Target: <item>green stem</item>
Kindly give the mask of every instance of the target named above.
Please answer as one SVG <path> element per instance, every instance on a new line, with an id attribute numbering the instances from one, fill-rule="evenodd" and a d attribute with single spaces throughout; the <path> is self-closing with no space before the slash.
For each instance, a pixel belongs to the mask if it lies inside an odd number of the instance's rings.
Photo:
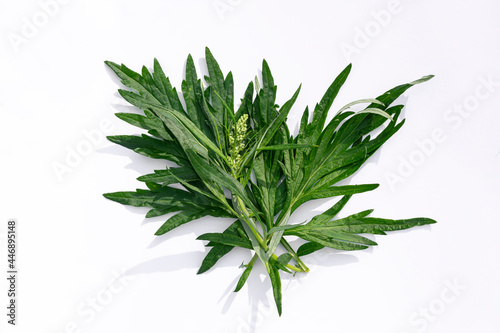
<path id="1" fill-rule="evenodd" d="M 264 251 L 268 251 L 267 239 L 263 239 L 261 235 L 258 231 L 255 224 L 251 219 L 247 210 L 242 200 L 237 196 L 233 196 L 233 202 L 237 203 L 238 210 L 242 213 L 238 214 L 243 222 L 247 225 L 257 241 Z M 299 268 L 289 264 L 285 264 L 287 268 L 296 272 L 309 272 L 309 268 L 305 265 L 294 250 L 285 239 L 281 236 L 281 242 L 285 248 L 299 266 Z M 285 214 L 281 219 L 278 224 L 279 225 L 288 223 L 288 220 Z M 274 253 L 270 256 L 275 259 L 278 258 Z M 252 258 L 251 264 L 253 267 L 254 258 Z M 264 263 L 267 269 L 267 263 Z"/>
<path id="2" fill-rule="evenodd" d="M 283 245 L 288 252 L 294 259 L 300 267 L 302 272 L 309 272 L 309 269 L 302 261 L 294 250 L 286 240 L 282 237 L 283 232 L 279 232 L 280 236 L 279 242 Z M 287 225 L 291 214 L 291 207 L 285 213 L 281 213 L 276 224 L 277 227 Z M 275 249 L 279 244 L 277 238 L 276 240 L 277 235 L 275 233 L 271 238 L 271 243 L 270 245 L 271 249 Z M 267 244 L 267 238 L 266 241 Z"/>
<path id="3" fill-rule="evenodd" d="M 243 220 L 250 229 L 259 243 L 260 246 L 266 251 L 268 250 L 268 246 L 262 238 L 259 232 L 258 232 L 254 223 L 250 221 L 249 215 L 243 202 L 239 197 L 235 196 L 238 206 L 239 210 L 241 210 L 243 214 L 239 214 Z M 300 267 L 300 268 L 294 266 L 289 264 L 285 264 L 287 268 L 296 272 L 309 272 L 309 268 L 302 262 L 296 253 L 293 249 L 283 237 L 282 242 L 285 247 Z M 254 257 L 248 265 L 252 266 L 255 261 L 256 257 Z M 271 257 L 276 260 L 278 258 L 276 254 L 273 253 Z"/>
<path id="4" fill-rule="evenodd" d="M 238 207 L 241 212 L 241 214 L 237 214 L 240 216 L 240 220 L 243 219 L 243 220 L 248 226 L 258 242 L 261 247 L 267 252 L 268 248 L 261 235 L 258 231 L 255 224 L 251 221 L 251 218 L 250 218 L 245 206 L 240 197 L 234 196 L 238 205 Z"/>
<path id="5" fill-rule="evenodd" d="M 289 269 L 294 271 L 297 272 L 302 272 L 300 273 L 304 272 L 304 270 L 295 266 L 288 264 L 284 265 Z M 271 257 L 275 260 L 279 259 L 277 258 L 279 257 L 275 254 L 274 253 Z"/>
<path id="6" fill-rule="evenodd" d="M 253 267 L 254 264 L 258 258 L 257 254 L 254 254 L 254 255 L 250 261 L 247 265 L 244 266 L 246 267 Z"/>
<path id="7" fill-rule="evenodd" d="M 295 260 L 302 270 L 302 271 L 306 273 L 310 271 L 310 270 L 303 262 L 295 251 L 291 246 L 286 240 L 286 239 L 282 237 L 281 242 L 290 255 L 292 255 L 293 259 Z"/>

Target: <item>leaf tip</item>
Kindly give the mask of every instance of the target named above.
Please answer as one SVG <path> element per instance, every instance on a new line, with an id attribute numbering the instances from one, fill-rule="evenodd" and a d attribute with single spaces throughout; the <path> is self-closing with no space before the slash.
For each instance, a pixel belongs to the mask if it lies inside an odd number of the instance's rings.
<path id="1" fill-rule="evenodd" d="M 205 55 L 206 61 L 211 61 L 216 62 L 212 52 L 211 51 L 208 47 L 205 47 Z"/>
<path id="2" fill-rule="evenodd" d="M 345 73 L 346 73 L 347 76 L 350 72 L 352 68 L 352 63 L 349 63 L 342 72 Z"/>
<path id="3" fill-rule="evenodd" d="M 194 62 L 193 58 L 191 54 L 188 54 L 187 59 L 187 65 L 191 65 L 194 66 Z"/>
<path id="4" fill-rule="evenodd" d="M 161 229 L 163 228 L 161 228 L 157 230 L 154 235 L 159 236 L 163 235 L 165 232 Z"/>
<path id="5" fill-rule="evenodd" d="M 433 75 L 426 75 L 419 79 L 411 82 L 408 84 L 413 85 L 415 85 L 426 82 L 433 78 L 435 76 Z"/>
<path id="6" fill-rule="evenodd" d="M 105 62 L 104 60 L 105 65 L 115 72 L 116 74 L 116 72 L 121 70 L 121 66 L 118 64 L 111 61 L 106 60 Z"/>
<path id="7" fill-rule="evenodd" d="M 106 139 L 114 143 L 119 143 L 117 142 L 118 140 L 117 136 L 106 136 Z"/>
<path id="8" fill-rule="evenodd" d="M 436 220 L 428 218 L 424 218 L 426 224 L 436 224 L 437 222 Z"/>

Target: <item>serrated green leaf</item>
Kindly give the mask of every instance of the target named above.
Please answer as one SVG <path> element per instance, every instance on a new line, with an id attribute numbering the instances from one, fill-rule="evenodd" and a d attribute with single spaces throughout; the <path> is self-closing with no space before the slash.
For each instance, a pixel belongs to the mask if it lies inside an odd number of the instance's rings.
<path id="1" fill-rule="evenodd" d="M 182 166 L 184 167 L 178 167 L 161 170 L 155 170 L 153 174 L 149 174 L 141 176 L 137 178 L 139 181 L 146 182 L 151 182 L 160 183 L 163 185 L 178 183 L 180 178 L 185 181 L 190 181 L 199 180 L 198 174 L 191 168 Z"/>
<path id="2" fill-rule="evenodd" d="M 212 246 L 212 249 L 208 252 L 203 261 L 197 273 L 197 274 L 201 274 L 207 271 L 213 267 L 218 261 L 220 259 L 232 250 L 235 246 L 217 243 L 209 242 L 206 246 Z M 239 221 L 236 221 L 229 226 L 222 234 L 228 234 L 238 236 L 239 234 L 238 230 L 241 226 Z"/>
<path id="3" fill-rule="evenodd" d="M 171 141 L 174 139 L 168 133 L 165 129 L 163 123 L 157 118 L 151 118 L 137 114 L 129 113 L 116 113 L 115 115 L 119 118 L 133 125 L 143 129 L 155 131 L 158 137 L 165 140 Z"/>
<path id="4" fill-rule="evenodd" d="M 120 78 L 122 83 L 126 86 L 129 87 L 137 92 L 145 99 L 154 104 L 161 104 L 154 96 L 145 86 L 147 85 L 145 81 L 141 75 L 131 70 L 124 65 L 119 65 L 113 62 L 109 61 L 105 61 L 105 64 L 114 71 L 116 75 Z"/>
<path id="5" fill-rule="evenodd" d="M 425 218 L 393 220 L 368 217 L 371 209 L 343 218 L 334 219 L 353 194 L 375 189 L 376 184 L 334 186 L 354 173 L 405 123 L 398 120 L 402 109 L 402 105 L 390 106 L 394 101 L 410 87 L 429 80 L 432 75 L 393 88 L 375 99 L 358 100 L 343 107 L 325 127 L 328 112 L 351 70 L 350 64 L 337 76 L 313 111 L 311 121 L 307 106 L 302 116 L 297 136 L 292 135 L 286 121 L 301 88 L 280 108 L 276 103 L 276 86 L 267 62 L 262 62 L 262 85 L 255 79 L 256 97 L 253 93 L 253 82 L 248 85 L 238 111 L 234 115 L 234 83 L 231 71 L 225 77 L 208 47 L 205 51 L 208 74 L 205 78 L 206 88 L 197 74 L 193 58 L 188 56 L 182 92 L 186 110 L 156 58 L 152 73 L 144 65 L 139 74 L 123 65 L 106 62 L 128 88 L 119 90 L 122 97 L 133 105 L 143 110 L 145 115 L 129 113 L 117 113 L 120 119 L 147 131 L 149 135 L 135 136 L 110 136 L 110 140 L 145 156 L 173 161 L 177 166 L 138 177 L 147 186 L 148 190 L 108 193 L 104 196 L 121 204 L 152 208 L 145 217 L 152 217 L 177 212 L 160 227 L 156 234 L 163 234 L 183 224 L 207 215 L 218 217 L 237 217 L 239 221 L 234 223 L 222 233 L 208 233 L 198 237 L 209 241 L 210 250 L 203 261 L 198 273 L 206 272 L 222 257 L 238 246 L 256 252 L 237 283 L 236 292 L 244 285 L 256 260 L 261 259 L 270 277 L 275 301 L 280 316 L 282 309 L 280 269 L 287 273 L 310 271 L 299 257 L 310 254 L 326 246 L 343 250 L 360 250 L 377 244 L 374 240 L 361 235 L 366 233 L 383 235 L 388 231 L 405 229 L 436 222 Z M 314 217 L 308 223 L 288 225 L 291 214 L 302 204 L 310 200 L 333 197 L 339 195 L 344 196 L 325 212 Z M 238 149 L 232 146 L 235 121 L 248 114 L 248 132 L 239 134 Z M 298 236 L 307 241 L 296 252 L 285 238 L 290 235 Z M 348 111 L 351 106 L 370 103 L 365 109 L 357 112 Z M 286 253 L 276 257 L 278 246 L 282 246 Z M 168 186 L 179 183 L 183 189 Z M 237 163 L 235 150 L 241 153 Z M 293 259 L 297 266 L 288 264 Z"/>
<path id="6" fill-rule="evenodd" d="M 192 202 L 193 196 L 188 192 L 176 188 L 166 187 L 165 190 L 159 193 L 146 190 L 137 190 L 136 192 L 128 191 L 110 193 L 104 194 L 106 198 L 123 204 L 138 207 L 155 207 L 152 205 L 158 205 L 167 206 L 174 205 L 178 206 L 182 202 Z"/>
<path id="7" fill-rule="evenodd" d="M 302 223 L 300 224 L 286 225 L 274 227 L 272 228 L 268 231 L 268 235 L 272 234 L 273 233 L 296 227 L 298 225 L 302 225 Z"/>
<path id="8" fill-rule="evenodd" d="M 323 213 L 315 216 L 311 220 L 308 224 L 310 226 L 317 224 L 323 223 L 331 220 L 336 216 L 349 200 L 352 196 L 353 195 L 346 195 L 342 198 L 334 205 L 329 209 Z"/>
<path id="9" fill-rule="evenodd" d="M 164 159 L 172 161 L 179 164 L 183 164 L 186 163 L 186 157 L 177 150 L 175 143 L 167 144 L 163 141 L 151 137 L 143 134 L 142 136 L 123 135 L 109 136 L 106 138 L 110 141 L 132 150 L 142 155 L 156 159 Z"/>
<path id="10" fill-rule="evenodd" d="M 230 234 L 218 233 L 207 233 L 199 236 L 197 239 L 200 240 L 204 240 L 220 244 L 240 247 L 250 249 L 252 249 L 252 245 L 249 240 L 235 235 Z"/>
<path id="11" fill-rule="evenodd" d="M 362 185 L 356 185 L 334 186 L 328 187 L 324 189 L 319 189 L 313 192 L 305 194 L 297 200 L 292 209 L 294 209 L 301 205 L 301 204 L 310 200 L 316 199 L 327 198 L 343 195 L 343 196 L 348 195 L 370 191 L 375 189 L 380 185 L 376 184 L 364 184 Z"/>
<path id="12" fill-rule="evenodd" d="M 178 211 L 183 207 L 181 206 L 177 206 L 171 205 L 173 206 L 160 206 L 149 210 L 145 216 L 147 218 L 151 218 L 161 216 L 170 213 Z"/>
<path id="13" fill-rule="evenodd" d="M 155 57 L 154 62 L 154 66 L 153 79 L 155 82 L 157 87 L 166 94 L 168 101 L 165 105 L 174 109 L 180 111 L 184 112 L 184 109 L 182 105 L 178 95 L 176 89 L 172 87 L 170 81 L 166 76 L 164 72 L 157 59 Z"/>
<path id="14" fill-rule="evenodd" d="M 419 225 L 423 225 L 435 223 L 434 220 L 423 218 L 396 220 L 373 218 L 365 217 L 373 211 L 369 210 L 341 219 L 329 221 L 329 219 L 316 220 L 315 223 L 310 223 L 285 230 L 285 234 L 298 236 L 313 243 L 308 243 L 304 244 L 300 255 L 304 255 L 309 254 L 317 250 L 322 246 L 330 247 L 342 250 L 357 250 L 366 248 L 368 246 L 377 245 L 377 243 L 365 237 L 360 236 L 355 234 L 365 233 L 378 234 L 385 234 L 386 231 L 401 230 L 413 227 Z"/>
<path id="15" fill-rule="evenodd" d="M 341 88 L 345 82 L 353 65 L 349 64 L 336 78 L 333 82 L 329 87 L 325 93 L 319 104 L 317 104 L 314 110 L 313 114 L 313 118 L 311 123 L 308 127 L 307 133 L 310 137 L 310 143 L 316 142 L 316 141 L 323 129 L 327 116 L 328 111 Z"/>
<path id="16" fill-rule="evenodd" d="M 194 208 L 187 211 L 183 211 L 173 216 L 166 221 L 157 231 L 154 235 L 162 235 L 174 229 L 181 225 L 200 218 L 209 215 L 215 215 L 213 209 L 208 209 L 204 207 L 202 208 Z"/>

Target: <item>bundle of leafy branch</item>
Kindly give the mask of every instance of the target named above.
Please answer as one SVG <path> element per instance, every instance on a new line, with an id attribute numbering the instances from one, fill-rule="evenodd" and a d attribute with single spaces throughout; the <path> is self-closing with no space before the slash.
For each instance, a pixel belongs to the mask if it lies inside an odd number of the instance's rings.
<path id="1" fill-rule="evenodd" d="M 327 124 L 327 113 L 351 69 L 348 65 L 332 83 L 310 116 L 308 108 L 304 111 L 297 136 L 292 136 L 285 121 L 299 93 L 300 87 L 290 99 L 279 108 L 275 102 L 277 89 L 267 63 L 263 60 L 261 81 L 250 82 L 236 111 L 234 103 L 233 80 L 231 72 L 224 76 L 210 50 L 206 47 L 206 62 L 209 75 L 204 77 L 205 85 L 197 75 L 192 57 L 188 56 L 182 90 L 183 103 L 155 58 L 152 74 L 143 66 L 141 74 L 111 62 L 105 62 L 130 90 L 118 90 L 122 97 L 133 105 L 144 111 L 144 115 L 132 113 L 116 113 L 119 118 L 148 132 L 140 136 L 121 135 L 108 137 L 111 141 L 150 158 L 168 160 L 176 165 L 139 177 L 148 189 L 138 189 L 133 192 L 107 193 L 104 197 L 126 205 L 152 208 L 145 217 L 154 217 L 175 212 L 157 231 L 155 235 L 162 235 L 181 225 L 208 215 L 236 219 L 224 232 L 203 234 L 198 239 L 207 241 L 210 249 L 202 263 L 198 273 L 206 272 L 222 257 L 236 247 L 248 249 L 254 253 L 237 283 L 236 292 L 242 288 L 256 262 L 260 259 L 269 274 L 278 311 L 281 316 L 281 289 L 280 270 L 286 273 L 309 272 L 302 257 L 326 247 L 342 250 L 361 250 L 377 244 L 373 240 L 358 234 L 383 234 L 387 231 L 400 230 L 436 222 L 427 218 L 393 220 L 370 217 L 371 209 L 341 219 L 334 219 L 353 194 L 374 190 L 378 184 L 333 186 L 357 171 L 369 157 L 403 125 L 404 121 L 398 121 L 403 105 L 390 105 L 411 86 L 429 80 L 432 76 L 395 87 L 376 98 L 359 100 L 342 107 Z M 297 208 L 308 200 L 342 196 L 330 209 L 302 224 L 289 224 L 290 217 Z M 292 248 L 286 236 L 297 236 L 307 241 L 297 249 Z M 351 107 L 358 104 L 367 105 L 362 111 L 351 111 Z M 381 127 L 380 133 L 373 138 L 369 134 Z M 285 254 L 276 255 L 277 250 Z"/>

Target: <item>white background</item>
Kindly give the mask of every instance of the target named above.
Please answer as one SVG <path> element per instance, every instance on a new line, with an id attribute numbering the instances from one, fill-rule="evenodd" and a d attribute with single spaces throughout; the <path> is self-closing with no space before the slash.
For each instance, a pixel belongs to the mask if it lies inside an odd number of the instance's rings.
<path id="1" fill-rule="evenodd" d="M 67 333 L 72 332 L 267 332 L 285 331 L 410 333 L 415 332 L 500 332 L 500 298 L 498 254 L 498 212 L 500 177 L 500 74 L 499 1 L 407 1 L 288 1 L 272 2 L 259 0 L 183 1 L 27 1 L 0 0 L 0 134 L 1 270 L 6 271 L 5 233 L 7 219 L 18 219 L 19 247 L 18 326 L 6 325 L 6 279 L 0 282 L 1 327 L 9 332 Z M 435 79 L 407 91 L 406 124 L 349 183 L 381 183 L 376 191 L 355 196 L 345 208 L 344 215 L 375 207 L 374 216 L 400 218 L 423 216 L 437 219 L 436 225 L 374 237 L 380 246 L 369 251 L 353 253 L 323 252 L 304 258 L 313 270 L 307 276 L 283 277 L 283 317 L 277 317 L 269 282 L 260 268 L 254 272 L 240 294 L 231 293 L 241 271 L 238 266 L 251 255 L 236 249 L 207 274 L 195 275 L 207 249 L 195 237 L 206 232 L 223 230 L 230 220 L 203 219 L 181 227 L 158 239 L 153 234 L 165 218 L 143 219 L 146 209 L 130 208 L 104 199 L 101 193 L 132 189 L 143 186 L 134 178 L 163 166 L 161 162 L 150 160 L 104 140 L 103 135 L 136 134 L 140 131 L 113 116 L 114 112 L 133 110 L 117 96 L 118 81 L 103 64 L 104 59 L 125 64 L 136 71 L 158 59 L 174 84 L 179 88 L 187 54 L 191 52 L 200 71 L 206 45 L 210 47 L 224 72 L 233 71 L 237 97 L 260 70 L 263 57 L 268 61 L 278 86 L 278 104 L 285 102 L 301 82 L 304 86 L 289 121 L 293 128 L 306 105 L 314 105 L 337 74 L 351 61 L 354 70 L 333 106 L 334 110 L 353 100 L 373 97 L 396 85 L 435 73 Z M 299 222 L 326 209 L 333 201 L 316 201 L 297 211 L 292 220 Z M 54 168 L 66 164 L 63 175 Z M 72 155 L 79 149 L 80 160 Z"/>

